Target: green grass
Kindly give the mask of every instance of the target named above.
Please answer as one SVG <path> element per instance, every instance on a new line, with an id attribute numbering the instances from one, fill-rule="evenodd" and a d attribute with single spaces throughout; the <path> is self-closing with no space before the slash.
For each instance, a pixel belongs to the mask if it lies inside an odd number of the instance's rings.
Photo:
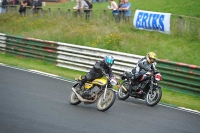
<path id="1" fill-rule="evenodd" d="M 81 75 L 84 75 L 85 73 L 86 72 L 82 72 L 68 69 L 55 66 L 50 63 L 39 60 L 25 58 L 21 58 L 11 55 L 4 54 L 0 52 L 0 63 L 3 63 L 20 67 L 37 70 L 57 75 L 63 77 L 68 78 L 73 80 L 75 78 Z M 186 94 L 179 92 L 168 90 L 164 88 L 163 89 L 163 95 L 161 101 L 162 102 L 168 104 L 170 104 L 187 108 L 200 111 L 200 97 L 198 96 L 197 96 Z"/>
<path id="2" fill-rule="evenodd" d="M 185 94 L 178 92 L 166 89 L 161 89 L 163 90 L 163 94 L 161 102 L 162 102 L 175 105 L 182 107 L 190 108 L 191 109 L 200 111 L 199 108 L 200 110 L 200 97 L 198 96 L 193 96 L 186 94 Z"/>
<path id="3" fill-rule="evenodd" d="M 107 8 L 108 2 L 101 3 L 94 3 L 93 13 L 95 17 L 89 21 L 72 17 L 68 20 L 65 15 L 57 15 L 54 12 L 54 16 L 50 17 L 44 15 L 43 17 L 20 17 L 20 15 L 12 14 L 0 14 L 0 32 L 2 33 L 27 37 L 50 40 L 55 41 L 100 48 L 123 52 L 128 53 L 142 55 L 146 55 L 147 52 L 152 51 L 156 53 L 159 59 L 166 59 L 177 62 L 181 62 L 189 64 L 200 65 L 200 59 L 199 61 L 200 53 L 199 45 L 200 43 L 200 18 L 194 18 L 183 17 L 183 20 L 187 22 L 186 29 L 183 29 L 184 32 L 180 35 L 177 29 L 177 16 L 172 15 L 171 22 L 171 35 L 164 34 L 157 32 L 153 32 L 138 30 L 133 27 L 132 21 L 124 23 L 116 23 L 112 20 L 104 20 L 99 16 L 97 15 L 97 11 L 102 11 Z M 193 17 L 198 17 L 199 11 L 200 6 L 198 0 L 191 0 L 189 3 L 188 0 L 184 0 L 180 2 L 169 0 L 145 1 L 141 1 L 131 0 L 132 8 L 132 15 L 135 9 L 140 9 L 154 11 L 165 12 L 169 12 L 173 14 L 190 15 Z M 77 3 L 73 2 L 69 2 L 54 4 L 47 3 L 47 5 L 44 10 L 51 8 L 52 12 L 58 8 L 65 13 L 69 8 L 71 9 Z M 110 11 L 106 10 L 109 15 L 111 15 Z M 188 8 L 192 6 L 194 8 Z"/>
<path id="4" fill-rule="evenodd" d="M 55 66 L 55 65 L 49 62 L 47 62 L 35 59 L 26 58 L 14 56 L 12 55 L 4 54 L 0 52 L 0 63 L 3 63 L 15 66 L 20 67 L 31 69 L 38 70 L 40 71 L 49 73 L 68 78 L 73 79 L 78 76 L 84 74 L 84 72 L 77 71 L 65 68 Z"/>
<path id="5" fill-rule="evenodd" d="M 77 19 L 72 19 L 68 20 L 62 16 L 55 16 L 54 19 L 46 17 L 40 18 L 36 17 L 32 18 L 28 17 L 21 17 L 11 14 L 7 15 L 2 15 L 0 18 L 0 32 L 2 33 L 21 36 L 29 38 L 34 38 L 74 44 L 81 45 L 106 49 L 128 53 L 140 55 L 146 55 L 147 52 L 152 51 L 156 53 L 159 59 L 166 59 L 177 62 L 181 62 L 189 64 L 200 65 L 200 59 L 199 61 L 200 53 L 199 45 L 200 43 L 200 39 L 189 36 L 178 36 L 173 34 L 169 35 L 164 34 L 157 32 L 142 31 L 140 30 L 134 29 L 134 27 L 128 23 L 123 23 L 117 24 L 112 21 L 104 21 L 100 19 L 97 21 L 93 19 L 89 22 L 84 20 L 79 19 L 77 23 Z"/>

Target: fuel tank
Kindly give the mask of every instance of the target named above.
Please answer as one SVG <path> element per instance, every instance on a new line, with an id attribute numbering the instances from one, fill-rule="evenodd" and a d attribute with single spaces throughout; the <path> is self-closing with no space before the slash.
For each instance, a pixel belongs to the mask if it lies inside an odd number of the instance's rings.
<path id="1" fill-rule="evenodd" d="M 95 85 L 103 86 L 106 85 L 107 81 L 108 80 L 104 79 L 100 78 L 102 79 L 95 79 L 94 81 L 85 83 L 85 89 L 89 89 L 93 87 Z"/>

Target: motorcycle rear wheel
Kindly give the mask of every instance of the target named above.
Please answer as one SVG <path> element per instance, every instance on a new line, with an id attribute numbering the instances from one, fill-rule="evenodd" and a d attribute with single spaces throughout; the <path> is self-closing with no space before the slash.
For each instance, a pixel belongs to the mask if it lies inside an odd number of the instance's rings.
<path id="1" fill-rule="evenodd" d="M 121 87 L 118 89 L 118 91 L 117 95 L 120 100 L 125 100 L 130 96 L 128 92 L 126 91 Z M 129 82 L 128 81 L 124 81 L 121 85 L 122 86 L 123 85 L 127 90 L 129 86 Z"/>
<path id="2" fill-rule="evenodd" d="M 157 87 L 153 89 L 152 94 L 151 94 L 150 90 L 146 95 L 146 99 L 145 100 L 147 105 L 150 106 L 155 106 L 160 100 L 162 96 L 162 91 L 160 87 Z"/>
<path id="3" fill-rule="evenodd" d="M 81 103 L 81 101 L 80 101 L 75 93 L 75 92 L 72 91 L 70 97 L 70 102 L 69 100 L 70 104 L 75 105 L 77 105 Z"/>
<path id="4" fill-rule="evenodd" d="M 105 111 L 109 109 L 114 103 L 116 98 L 116 95 L 114 91 L 110 89 L 108 89 L 104 100 L 104 94 L 102 94 L 99 98 L 97 102 L 97 109 L 100 111 Z"/>

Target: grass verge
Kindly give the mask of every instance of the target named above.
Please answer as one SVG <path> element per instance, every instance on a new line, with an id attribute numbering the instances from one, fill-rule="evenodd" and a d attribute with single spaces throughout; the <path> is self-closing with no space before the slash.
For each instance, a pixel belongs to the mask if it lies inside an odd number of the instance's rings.
<path id="1" fill-rule="evenodd" d="M 58 67 L 50 63 L 43 61 L 34 59 L 24 58 L 16 58 L 16 56 L 5 54 L 0 52 L 0 63 L 4 63 L 10 65 L 21 67 L 29 69 L 32 69 L 41 71 L 53 74 L 67 78 L 72 79 L 73 79 L 79 76 L 79 75 L 83 75 L 86 73 L 65 68 Z M 179 106 L 191 109 L 200 111 L 200 97 L 198 96 L 191 95 L 187 94 L 182 94 L 184 93 L 169 90 L 165 88 L 163 88 L 163 95 L 161 101 L 162 102 L 167 104 L 171 104 L 177 106 Z"/>
<path id="2" fill-rule="evenodd" d="M 26 17 L 22 17 L 18 14 L 0 14 L 0 29 L 1 33 L 5 33 L 7 35 L 21 36 L 27 38 L 35 38 L 45 40 L 68 43 L 73 44 L 98 48 L 127 53 L 139 55 L 145 55 L 149 52 L 152 51 L 156 53 L 158 59 L 171 60 L 169 61 L 188 63 L 186 64 L 200 65 L 200 61 L 198 57 L 200 57 L 200 51 L 199 47 L 200 41 L 200 18 L 182 17 L 181 21 L 177 15 L 172 15 L 170 21 L 170 34 L 162 34 L 159 32 L 154 31 L 150 32 L 150 31 L 136 29 L 133 25 L 134 8 L 147 10 L 169 12 L 179 14 L 187 15 L 186 13 L 178 11 L 185 11 L 183 9 L 189 9 L 188 12 L 195 13 L 191 16 L 196 16 L 197 10 L 199 7 L 198 2 L 190 2 L 189 5 L 184 4 L 180 6 L 182 10 L 178 10 L 179 2 L 170 0 L 168 7 L 174 7 L 170 8 L 161 9 L 166 2 L 165 0 L 160 0 L 151 4 L 152 0 L 148 2 L 132 0 L 132 17 L 130 21 L 122 21 L 119 23 L 115 23 L 114 19 L 111 13 L 111 11 L 107 10 L 108 2 L 94 3 L 94 7 L 92 12 L 92 16 L 88 21 L 83 17 L 75 17 L 75 11 L 71 10 L 71 14 L 68 18 L 66 11 L 69 7 L 70 9 L 77 3 L 73 2 L 60 3 L 51 5 L 47 4 L 44 8 L 44 12 L 43 16 L 36 14 L 31 18 L 28 14 Z M 189 7 L 191 3 L 193 3 L 195 7 L 191 8 L 184 8 L 184 6 Z M 52 9 L 51 15 L 47 13 L 48 7 Z M 107 15 L 103 17 L 103 10 L 106 10 Z M 58 8 L 61 9 L 62 13 L 58 13 Z M 175 9 L 174 6 L 178 6 Z M 180 20 L 182 24 L 180 26 Z"/>

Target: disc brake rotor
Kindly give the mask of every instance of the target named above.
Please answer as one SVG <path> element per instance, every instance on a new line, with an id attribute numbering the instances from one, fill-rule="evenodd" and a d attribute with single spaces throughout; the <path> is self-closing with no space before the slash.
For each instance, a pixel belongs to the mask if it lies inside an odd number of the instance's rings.
<path id="1" fill-rule="evenodd" d="M 79 100 L 75 93 L 73 91 L 73 94 L 71 96 L 71 101 L 74 102 L 78 101 Z"/>
<path id="2" fill-rule="evenodd" d="M 121 87 L 119 91 L 120 95 L 121 96 L 127 95 L 126 94 L 127 92 L 122 88 Z"/>
<path id="3" fill-rule="evenodd" d="M 156 96 L 157 93 L 155 92 L 152 93 L 154 94 L 149 94 L 149 100 L 154 100 Z"/>
<path id="4" fill-rule="evenodd" d="M 109 94 L 107 93 L 104 100 L 103 96 L 101 100 L 101 105 L 105 105 L 104 104 L 109 102 L 111 98 L 111 94 L 107 95 Z"/>

